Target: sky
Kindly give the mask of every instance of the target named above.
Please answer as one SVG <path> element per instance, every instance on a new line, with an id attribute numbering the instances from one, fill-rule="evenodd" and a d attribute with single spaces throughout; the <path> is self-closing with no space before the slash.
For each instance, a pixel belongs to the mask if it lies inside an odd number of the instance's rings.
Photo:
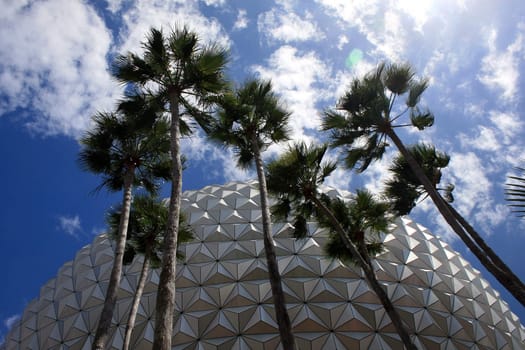
<path id="1" fill-rule="evenodd" d="M 525 111 L 525 10 L 525 3 L 519 0 L 500 1 L 492 0 L 277 0 L 273 1 L 181 0 L 0 0 L 0 146 L 2 197 L 0 208 L 0 260 L 4 269 L 0 298 L 0 342 L 31 300 L 37 297 L 41 286 L 55 276 L 61 265 L 73 259 L 77 251 L 105 230 L 104 213 L 122 199 L 120 193 L 92 192 L 101 181 L 97 176 L 82 171 L 78 165 L 79 139 L 90 126 L 90 117 L 98 111 L 111 111 L 122 94 L 122 87 L 112 79 L 109 69 L 115 56 L 129 51 L 141 53 L 141 42 L 151 27 L 161 28 L 167 33 L 176 26 L 185 25 L 199 34 L 203 43 L 216 43 L 228 49 L 231 56 L 227 69 L 228 77 L 238 84 L 250 77 L 271 78 L 275 91 L 291 113 L 290 125 L 294 141 L 323 142 L 328 138 L 318 130 L 322 111 L 335 105 L 353 78 L 361 76 L 382 61 L 409 62 L 420 77 L 428 77 L 430 84 L 421 101 L 435 114 L 435 126 L 423 132 L 404 131 L 399 134 L 408 145 L 419 140 L 431 143 L 451 156 L 450 166 L 444 171 L 444 181 L 455 184 L 455 206 L 482 234 L 487 241 L 521 279 L 525 281 L 525 221 L 511 213 L 504 200 L 504 183 L 517 166 L 525 167 Z M 200 130 L 183 140 L 183 151 L 189 160 L 183 180 L 183 190 L 189 190 L 230 181 L 255 178 L 255 172 L 239 170 L 231 153 L 208 143 Z M 423 201 L 411 216 L 448 242 L 481 272 L 521 319 L 525 321 L 525 310 L 490 276 L 444 223 L 429 201 Z M 361 187 L 380 192 L 393 151 L 361 175 L 339 168 L 328 180 L 329 185 L 351 191 Z M 264 155 L 270 160 L 286 149 L 286 144 L 272 146 Z M 338 152 L 331 152 L 330 157 L 337 160 Z"/>

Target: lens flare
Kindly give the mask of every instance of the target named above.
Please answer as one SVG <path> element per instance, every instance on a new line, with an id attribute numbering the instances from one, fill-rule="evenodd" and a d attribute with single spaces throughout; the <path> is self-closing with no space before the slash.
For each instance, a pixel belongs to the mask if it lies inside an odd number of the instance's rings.
<path id="1" fill-rule="evenodd" d="M 348 69 L 352 69 L 363 57 L 363 52 L 359 49 L 353 49 L 349 54 L 346 59 L 345 64 Z"/>

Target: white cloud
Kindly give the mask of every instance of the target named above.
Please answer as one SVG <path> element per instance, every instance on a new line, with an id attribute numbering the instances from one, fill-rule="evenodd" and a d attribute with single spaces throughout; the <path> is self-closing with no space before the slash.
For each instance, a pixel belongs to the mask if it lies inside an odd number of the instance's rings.
<path id="1" fill-rule="evenodd" d="M 482 60 L 482 66 L 478 78 L 481 82 L 492 90 L 496 90 L 501 92 L 500 98 L 505 101 L 514 101 L 517 93 L 517 86 L 519 75 L 519 56 L 523 50 L 523 37 L 521 33 L 517 36 L 516 40 L 512 43 L 503 51 L 497 50 L 497 42 L 498 34 L 497 30 L 493 28 L 486 34 L 486 38 L 488 53 Z"/>
<path id="2" fill-rule="evenodd" d="M 513 143 L 514 141 L 521 140 L 521 136 L 523 131 L 524 122 L 520 118 L 520 116 L 514 113 L 510 112 L 502 112 L 492 111 L 490 114 L 490 119 L 496 128 L 500 131 L 503 136 L 503 140 L 507 145 Z M 517 140 L 513 139 L 517 138 Z"/>
<path id="3" fill-rule="evenodd" d="M 276 50 L 270 57 L 266 66 L 256 65 L 251 69 L 264 79 L 270 79 L 276 92 L 280 94 L 287 107 L 292 113 L 290 120 L 290 126 L 292 129 L 292 138 L 296 140 L 304 140 L 305 132 L 312 131 L 316 131 L 320 123 L 319 113 L 315 104 L 332 96 L 326 91 L 325 83 L 330 80 L 330 71 L 324 62 L 320 60 L 314 52 L 301 53 L 295 48 L 291 46 L 285 45 Z"/>
<path id="4" fill-rule="evenodd" d="M 239 30 L 247 28 L 249 21 L 248 17 L 247 16 L 247 11 L 244 9 L 239 9 L 238 12 L 237 18 L 234 24 L 233 29 L 235 30 Z"/>
<path id="5" fill-rule="evenodd" d="M 226 2 L 226 0 L 200 0 L 202 1 L 208 6 L 221 7 L 222 5 L 223 7 Z"/>
<path id="6" fill-rule="evenodd" d="M 108 7 L 107 5 L 108 10 L 112 12 L 112 13 L 116 13 L 120 10 L 122 6 L 123 0 L 106 0 L 108 4 Z"/>
<path id="7" fill-rule="evenodd" d="M 271 40 L 278 40 L 287 43 L 295 41 L 320 40 L 324 35 L 314 22 L 312 16 L 307 13 L 304 19 L 293 13 L 283 12 L 273 8 L 272 10 L 259 15 L 258 20 L 258 28 L 259 32 L 266 36 Z"/>
<path id="8" fill-rule="evenodd" d="M 224 178 L 225 181 L 242 180 L 246 180 L 254 177 L 253 172 L 239 168 L 235 156 L 230 148 L 223 148 L 211 142 L 200 132 L 196 132 L 195 134 L 188 138 L 183 139 L 181 143 L 182 152 L 188 159 L 188 166 L 191 167 L 193 162 L 197 162 L 203 173 L 208 174 L 209 178 Z M 217 168 L 216 162 L 218 162 L 220 168 Z"/>
<path id="9" fill-rule="evenodd" d="M 405 52 L 409 35 L 407 27 L 404 23 L 406 15 L 393 5 L 387 2 L 375 0 L 371 1 L 359 0 L 352 1 L 340 0 L 317 0 L 324 8 L 326 13 L 341 20 L 343 30 L 349 27 L 356 27 L 374 47 L 373 53 L 378 59 L 385 58 L 394 61 L 398 61 L 405 57 Z"/>
<path id="10" fill-rule="evenodd" d="M 471 217 L 479 224 L 487 228 L 491 227 L 503 220 L 502 216 L 504 212 L 500 209 L 495 211 L 497 207 L 492 198 L 492 192 L 493 183 L 489 178 L 494 171 L 493 165 L 484 161 L 477 155 L 471 152 L 465 153 L 451 153 L 451 160 L 449 165 L 444 171 L 446 179 L 451 179 L 450 182 L 454 183 L 456 187 L 454 193 L 455 200 L 454 205 L 466 218 Z"/>
<path id="11" fill-rule="evenodd" d="M 91 115 L 98 109 L 110 108 L 119 87 L 110 79 L 106 57 L 110 49 L 111 36 L 104 23 L 93 8 L 81 1 L 63 0 L 29 2 L 11 1 L 4 4 L 0 18 L 0 115 L 22 109 L 26 111 L 25 115 L 31 115 L 25 122 L 34 131 L 45 134 L 64 134 L 77 137 L 89 124 Z"/>
<path id="12" fill-rule="evenodd" d="M 128 51 L 137 52 L 141 52 L 141 43 L 145 40 L 145 36 L 150 30 L 152 26 L 156 28 L 161 28 L 167 33 L 178 25 L 185 25 L 195 32 L 197 32 L 204 43 L 216 43 L 224 47 L 228 48 L 231 44 L 230 40 L 220 22 L 215 18 L 204 16 L 199 10 L 198 1 L 194 0 L 179 0 L 167 2 L 158 0 L 154 1 L 144 0 L 137 0 L 132 7 L 123 14 L 124 24 L 120 31 L 120 36 L 124 41 L 117 50 L 123 53 Z"/>
<path id="13" fill-rule="evenodd" d="M 80 219 L 78 215 L 76 215 L 71 217 L 65 216 L 63 216 L 59 217 L 59 228 L 63 231 L 69 235 L 74 237 L 78 237 L 78 233 L 81 232 L 81 228 Z"/>
<path id="14" fill-rule="evenodd" d="M 347 36 L 343 34 L 339 36 L 337 48 L 340 50 L 342 50 L 343 49 L 345 45 L 349 43 L 349 40 Z"/>
<path id="15" fill-rule="evenodd" d="M 483 126 L 478 126 L 478 133 L 475 137 L 471 138 L 462 132 L 459 137 L 464 147 L 467 146 L 471 146 L 477 149 L 485 151 L 490 151 L 494 152 L 500 150 L 502 146 L 494 130 L 490 128 Z"/>
<path id="16" fill-rule="evenodd" d="M 19 314 L 15 314 L 3 320 L 3 323 L 6 328 L 9 329 L 20 319 L 21 315 Z"/>
<path id="17" fill-rule="evenodd" d="M 325 185 L 342 190 L 350 190 L 350 183 L 352 178 L 351 171 L 341 168 L 337 168 L 327 179 L 326 177 Z"/>

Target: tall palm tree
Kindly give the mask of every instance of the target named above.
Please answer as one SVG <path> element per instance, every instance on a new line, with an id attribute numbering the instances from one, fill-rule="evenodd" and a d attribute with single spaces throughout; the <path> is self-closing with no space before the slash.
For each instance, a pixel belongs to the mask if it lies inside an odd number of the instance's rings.
<path id="1" fill-rule="evenodd" d="M 403 156 L 399 153 L 393 160 L 389 168 L 390 178 L 385 183 L 384 194 L 392 203 L 394 211 L 399 215 L 408 215 L 420 199 L 426 193 L 424 188 L 411 169 Z M 454 187 L 452 184 L 448 184 L 443 188 L 438 187 L 441 181 L 442 175 L 442 169 L 448 166 L 450 159 L 448 155 L 435 149 L 435 147 L 428 144 L 421 143 L 406 147 L 423 170 L 435 189 L 442 192 L 445 200 L 450 203 L 454 200 L 452 193 Z"/>
<path id="2" fill-rule="evenodd" d="M 162 238 L 166 231 L 168 219 L 168 208 L 164 202 L 150 195 L 139 195 L 134 198 L 130 213 L 128 232 L 128 237 L 124 254 L 124 265 L 131 264 L 137 255 L 143 255 L 143 262 L 139 278 L 126 325 L 124 340 L 122 350 L 128 350 L 131 341 L 131 337 L 134 326 L 139 305 L 150 269 L 160 267 Z M 119 225 L 122 209 L 118 208 L 109 212 L 107 219 L 110 235 L 115 241 L 118 237 Z M 190 241 L 193 237 L 193 230 L 187 223 L 182 212 L 179 219 L 179 242 L 181 243 Z M 181 254 L 176 256 L 180 261 Z"/>
<path id="3" fill-rule="evenodd" d="M 206 130 L 210 117 L 203 107 L 209 106 L 210 97 L 221 91 L 225 85 L 223 73 L 227 60 L 227 51 L 215 45 L 205 46 L 201 45 L 198 35 L 185 27 L 175 29 L 166 37 L 161 30 L 152 28 L 143 44 L 144 52 L 142 56 L 132 53 L 118 56 L 115 63 L 113 75 L 124 84 L 131 84 L 147 93 L 156 104 L 166 107 L 171 119 L 171 143 L 170 150 L 172 162 L 171 188 L 167 234 L 164 238 L 162 264 L 156 303 L 156 317 L 153 350 L 171 350 L 175 296 L 176 261 L 177 241 L 182 185 L 182 171 L 180 145 L 181 134 L 192 132 L 187 116 Z"/>
<path id="4" fill-rule="evenodd" d="M 270 281 L 278 326 L 283 349 L 290 350 L 295 348 L 291 324 L 287 310 L 275 250 L 272 234 L 270 213 L 262 153 L 269 145 L 288 139 L 287 125 L 290 113 L 284 109 L 276 95 L 272 91 L 271 81 L 261 81 L 254 78 L 245 82 L 243 86 L 233 93 L 224 96 L 218 116 L 209 133 L 210 138 L 226 146 L 233 147 L 238 157 L 238 165 L 243 168 L 255 165 L 259 183 L 263 228 L 263 237 Z"/>
<path id="5" fill-rule="evenodd" d="M 376 200 L 372 194 L 366 190 L 357 190 L 356 195 L 350 202 L 346 202 L 339 198 L 330 198 L 327 205 L 343 228 L 348 235 L 350 240 L 355 244 L 360 254 L 371 267 L 372 265 L 371 258 L 382 252 L 383 248 L 383 244 L 379 239 L 381 234 L 388 232 L 388 227 L 394 217 L 390 212 L 390 204 L 386 202 Z M 348 263 L 357 263 L 357 258 L 353 256 L 345 247 L 336 231 L 329 221 L 322 217 L 319 220 L 320 226 L 330 229 L 329 241 L 325 247 L 327 255 Z"/>
<path id="6" fill-rule="evenodd" d="M 376 294 L 383 305 L 402 341 L 407 349 L 417 349 L 413 343 L 407 330 L 384 289 L 379 283 L 369 260 L 362 255 L 359 248 L 352 242 L 351 237 L 355 237 L 357 232 L 346 232 L 345 227 L 355 229 L 358 225 L 347 225 L 349 221 L 339 222 L 338 218 L 332 209 L 338 209 L 332 200 L 320 192 L 319 187 L 336 167 L 335 163 L 323 161 L 327 146 L 307 146 L 303 144 L 295 144 L 281 158 L 268 164 L 267 176 L 269 192 L 277 196 L 277 202 L 273 208 L 273 214 L 284 219 L 293 213 L 295 233 L 296 237 L 304 237 L 307 232 L 307 219 L 312 215 L 316 216 L 320 223 L 329 226 L 332 231 L 338 235 L 338 239 L 344 246 L 349 254 L 363 271 L 368 284 Z M 360 224 L 360 228 L 364 228 L 368 225 Z"/>
<path id="7" fill-rule="evenodd" d="M 525 286 L 521 281 L 475 230 L 451 204 L 454 199 L 452 193 L 454 187 L 451 183 L 439 188 L 441 178 L 441 169 L 447 166 L 449 161 L 449 156 L 436 150 L 433 146 L 424 144 L 417 144 L 408 147 L 408 150 L 420 165 L 436 190 L 442 193 L 448 207 L 456 219 L 464 228 L 466 232 L 462 231 L 458 234 L 467 246 L 480 261 L 503 285 L 508 284 L 515 285 L 514 294 L 522 298 L 525 294 Z M 412 171 L 406 160 L 402 155 L 398 153 L 389 169 L 391 176 L 385 184 L 385 194 L 390 200 L 398 215 L 408 215 L 419 199 L 427 195 L 425 189 Z"/>
<path id="8" fill-rule="evenodd" d="M 118 236 L 116 243 L 115 256 L 105 300 L 92 347 L 96 349 L 103 349 L 107 341 L 120 281 L 128 226 L 133 186 L 140 186 L 151 192 L 155 192 L 157 188 L 156 179 L 169 178 L 170 163 L 168 154 L 169 148 L 169 125 L 165 119 L 155 119 L 140 112 L 136 114 L 119 112 L 115 113 L 98 113 L 93 117 L 94 127 L 80 141 L 83 147 L 79 156 L 79 163 L 84 170 L 102 175 L 103 180 L 99 188 L 105 187 L 110 191 L 123 191 L 122 206 L 122 215 L 120 219 Z"/>
<path id="9" fill-rule="evenodd" d="M 513 212 L 517 213 L 518 217 L 525 217 L 525 176 L 508 176 L 509 180 L 513 181 L 506 184 L 505 193 L 510 206 L 514 208 Z M 525 175 L 525 168 L 516 167 L 516 169 L 524 173 Z"/>
<path id="10" fill-rule="evenodd" d="M 422 94 L 428 86 L 428 80 L 417 80 L 412 69 L 408 64 L 380 64 L 377 68 L 363 77 L 353 80 L 349 89 L 341 99 L 337 110 L 329 110 L 325 112 L 321 129 L 331 132 L 331 147 L 342 148 L 345 155 L 344 159 L 347 167 L 362 172 L 374 161 L 382 157 L 388 145 L 387 139 L 391 140 L 405 159 L 409 167 L 437 208 L 452 229 L 469 247 L 481 241 L 481 237 L 440 195 L 423 169 L 401 140 L 395 130 L 401 127 L 412 126 L 420 130 L 433 126 L 434 118 L 432 113 L 420 106 L 419 102 Z M 501 259 L 489 260 L 478 257 L 482 263 L 521 304 L 525 306 L 525 291 L 520 287 L 524 284 L 513 274 L 506 273 L 503 267 L 496 267 Z M 405 105 L 401 106 L 395 103 L 400 97 L 405 97 Z M 409 122 L 399 123 L 400 118 L 409 115 Z M 486 256 L 491 255 L 487 249 Z"/>

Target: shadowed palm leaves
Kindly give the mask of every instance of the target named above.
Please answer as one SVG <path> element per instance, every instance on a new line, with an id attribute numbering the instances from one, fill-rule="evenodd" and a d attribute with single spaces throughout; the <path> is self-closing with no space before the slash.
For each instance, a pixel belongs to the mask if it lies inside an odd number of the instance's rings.
<path id="1" fill-rule="evenodd" d="M 513 212 L 517 213 L 518 217 L 525 217 L 525 177 L 515 176 L 508 176 L 509 180 L 513 181 L 506 184 L 505 193 L 507 197 L 507 201 L 509 202 L 509 206 L 513 208 Z M 524 173 L 525 173 L 525 168 L 518 168 L 516 169 Z"/>
<path id="2" fill-rule="evenodd" d="M 460 231 L 458 235 L 472 252 L 480 261 L 507 289 L 512 288 L 512 293 L 517 297 L 523 297 L 525 290 L 525 286 L 521 281 L 484 240 L 479 234 L 451 204 L 453 200 L 452 191 L 454 187 L 451 183 L 442 188 L 438 187 L 441 179 L 441 169 L 448 165 L 449 156 L 438 151 L 432 146 L 421 144 L 407 148 L 424 170 L 425 174 L 432 182 L 435 189 L 443 192 L 448 208 L 456 220 L 463 226 L 465 231 Z M 403 156 L 399 154 L 393 159 L 393 164 L 390 168 L 391 178 L 385 183 L 385 196 L 390 199 L 395 210 L 400 215 L 408 215 L 421 196 L 427 196 L 426 191 L 419 180 L 414 175 L 410 167 Z"/>
<path id="3" fill-rule="evenodd" d="M 313 146 L 309 147 L 304 144 L 295 144 L 281 158 L 269 164 L 267 174 L 269 191 L 277 197 L 277 202 L 273 208 L 273 214 L 278 217 L 285 218 L 292 214 L 296 237 L 305 237 L 307 233 L 307 219 L 312 216 L 316 217 L 321 225 L 329 227 L 334 241 L 342 243 L 347 252 L 337 251 L 339 255 L 356 262 L 359 267 L 363 269 L 367 281 L 382 303 L 391 320 L 407 349 L 416 349 L 410 338 L 409 334 L 383 288 L 376 279 L 374 271 L 367 254 L 368 250 L 364 238 L 364 233 L 367 228 L 381 229 L 385 223 L 381 220 L 386 220 L 384 203 L 374 207 L 368 208 L 368 213 L 362 206 L 367 204 L 373 204 L 367 192 L 360 192 L 354 204 L 347 207 L 339 200 L 330 198 L 319 191 L 319 187 L 335 168 L 335 163 L 322 161 L 326 150 L 326 146 Z M 357 217 L 364 214 L 383 215 L 383 218 Z M 345 216 L 352 211 L 355 216 L 351 219 Z M 359 243 L 359 248 L 353 243 L 352 239 Z M 341 223 L 338 218 L 344 219 Z M 361 254 L 360 249 L 366 255 Z"/>
<path id="4" fill-rule="evenodd" d="M 394 212 L 398 215 L 408 215 L 415 206 L 419 200 L 426 192 L 420 181 L 419 181 L 403 156 L 399 155 L 394 158 L 389 170 L 392 176 L 385 184 L 384 194 L 392 203 Z M 437 151 L 432 145 L 422 144 L 416 144 L 407 148 L 417 162 L 421 166 L 427 177 L 437 190 L 442 191 L 444 199 L 449 203 L 453 202 L 453 197 L 452 192 L 454 188 L 453 184 L 448 184 L 443 188 L 437 187 L 441 180 L 442 174 L 441 169 L 448 166 L 450 158 L 447 154 Z"/>
<path id="5" fill-rule="evenodd" d="M 151 192 L 155 192 L 157 185 L 156 181 L 160 178 L 169 179 L 170 160 L 168 155 L 169 145 L 169 125 L 165 119 L 144 115 L 140 109 L 137 114 L 125 113 L 99 113 L 93 117 L 94 128 L 85 135 L 80 141 L 83 147 L 79 156 L 80 165 L 85 170 L 102 175 L 103 181 L 99 188 L 104 187 L 111 191 L 123 191 L 122 207 L 124 211 L 119 223 L 119 231 L 116 243 L 114 262 L 107 291 L 104 305 L 93 344 L 93 349 L 103 349 L 107 341 L 117 295 L 122 268 L 122 263 L 128 226 L 133 186 L 141 186 Z"/>
<path id="6" fill-rule="evenodd" d="M 157 296 L 155 331 L 153 349 L 171 350 L 175 291 L 177 237 L 178 231 L 178 219 L 180 211 L 180 200 L 182 189 L 182 171 L 180 147 L 181 134 L 192 132 L 187 117 L 197 122 L 203 129 L 207 129 L 210 116 L 206 110 L 214 96 L 224 88 L 223 70 L 227 60 L 227 52 L 218 46 L 202 46 L 197 35 L 185 28 L 173 30 L 167 38 L 161 30 L 151 29 L 143 45 L 145 53 L 141 56 L 131 53 L 119 56 L 114 67 L 114 76 L 124 84 L 132 84 L 149 96 L 151 102 L 161 106 L 167 106 L 171 119 L 170 135 L 171 133 L 172 187 L 170 197 L 168 229 L 164 239 L 162 267 Z"/>
<path id="7" fill-rule="evenodd" d="M 381 64 L 377 69 L 371 72 L 361 79 L 354 79 L 348 91 L 342 98 L 338 106 L 338 110 L 343 110 L 344 114 L 336 110 L 329 110 L 325 112 L 322 124 L 322 129 L 331 131 L 332 147 L 342 147 L 345 152 L 345 161 L 348 168 L 356 168 L 359 173 L 367 169 L 371 162 L 382 157 L 388 145 L 387 137 L 392 139 L 398 147 L 398 138 L 393 129 L 410 125 L 422 130 L 431 126 L 434 120 L 433 116 L 429 111 L 421 109 L 418 105 L 420 97 L 428 85 L 427 80 L 416 80 L 409 65 L 391 65 Z M 395 102 L 400 96 L 407 94 L 406 105 L 398 109 Z M 411 124 L 402 124 L 397 121 L 408 113 Z"/>
<path id="8" fill-rule="evenodd" d="M 370 258 L 382 252 L 383 247 L 382 243 L 379 239 L 381 234 L 388 231 L 388 227 L 392 220 L 389 203 L 376 201 L 371 193 L 365 190 L 358 190 L 354 199 L 348 203 L 339 198 L 330 199 L 327 205 L 334 215 L 341 226 L 349 236 L 349 238 L 357 247 L 359 252 L 371 267 L 372 265 Z M 347 263 L 357 263 L 358 258 L 353 256 L 345 247 L 336 230 L 322 215 L 319 219 L 319 224 L 323 227 L 330 229 L 330 238 L 325 248 L 327 254 L 331 257 L 337 258 Z"/>
<path id="9" fill-rule="evenodd" d="M 432 200 L 443 217 L 454 231 L 469 247 L 476 245 L 477 235 L 472 227 L 440 195 L 431 180 L 432 174 L 426 174 L 424 169 L 405 146 L 395 131 L 396 128 L 410 126 L 422 130 L 433 125 L 434 117 L 430 112 L 418 106 L 421 95 L 427 87 L 427 80 L 417 80 L 409 65 L 381 64 L 374 70 L 363 77 L 352 82 L 349 89 L 341 99 L 337 110 L 326 111 L 323 120 L 322 129 L 331 132 L 331 146 L 343 148 L 346 166 L 360 172 L 365 171 L 372 162 L 381 158 L 388 147 L 387 138 L 393 142 L 405 160 L 414 177 Z M 516 299 L 525 305 L 525 289 L 522 288 L 523 284 L 515 275 L 494 267 L 495 261 L 489 261 L 482 256 L 478 257 L 485 266 Z M 400 97 L 405 97 L 404 105 L 395 103 Z M 403 124 L 400 119 L 407 115 L 410 121 Z M 406 193 L 413 197 L 417 192 Z M 412 201 L 408 197 L 407 204 Z"/>
<path id="10" fill-rule="evenodd" d="M 147 278 L 150 268 L 159 268 L 161 261 L 161 251 L 162 239 L 167 229 L 168 215 L 168 208 L 164 202 L 153 197 L 141 195 L 134 198 L 130 214 L 128 232 L 128 237 L 124 257 L 124 265 L 131 264 L 136 255 L 143 255 L 143 263 L 126 326 L 124 341 L 122 349 L 127 350 L 129 347 L 138 309 Z M 113 239 L 117 239 L 118 235 L 118 229 L 121 213 L 121 208 L 109 212 L 107 221 L 110 229 L 109 232 Z M 187 223 L 182 212 L 179 219 L 179 242 L 186 242 L 192 239 L 193 236 L 191 227 Z M 182 257 L 178 255 L 179 260 Z"/>
<path id="11" fill-rule="evenodd" d="M 255 164 L 257 172 L 261 197 L 264 245 L 275 310 L 283 349 L 290 350 L 295 348 L 291 325 L 285 302 L 272 235 L 268 198 L 262 153 L 270 144 L 280 142 L 288 139 L 287 125 L 289 114 L 281 105 L 278 99 L 272 91 L 271 83 L 253 79 L 246 82 L 243 86 L 233 93 L 224 96 L 218 116 L 209 133 L 210 138 L 226 146 L 233 147 L 237 157 L 239 166 L 245 168 Z"/>

